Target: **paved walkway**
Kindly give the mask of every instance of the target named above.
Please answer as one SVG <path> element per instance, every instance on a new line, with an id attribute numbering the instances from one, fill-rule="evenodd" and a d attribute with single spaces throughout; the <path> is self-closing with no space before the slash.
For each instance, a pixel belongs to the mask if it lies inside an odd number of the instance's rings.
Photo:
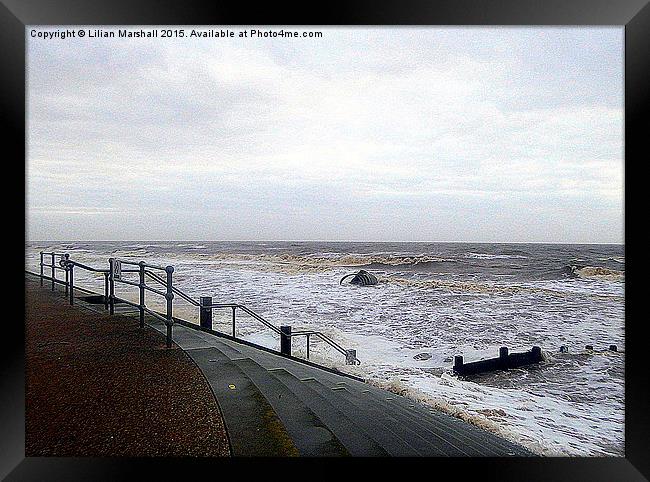
<path id="1" fill-rule="evenodd" d="M 53 293 L 48 282 L 42 288 L 36 278 L 27 275 L 25 286 L 26 372 L 26 456 L 230 456 L 229 444 L 220 410 L 208 383 L 201 372 L 181 348 L 165 349 L 165 338 L 149 327 L 141 330 L 134 318 L 91 311 L 78 304 L 72 307 L 67 303 L 60 287 Z"/>

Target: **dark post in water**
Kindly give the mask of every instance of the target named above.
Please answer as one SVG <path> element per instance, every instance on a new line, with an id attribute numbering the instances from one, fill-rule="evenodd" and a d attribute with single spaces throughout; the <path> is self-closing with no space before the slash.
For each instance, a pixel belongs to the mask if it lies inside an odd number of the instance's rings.
<path id="1" fill-rule="evenodd" d="M 464 361 L 463 360 L 463 356 L 459 355 L 458 355 L 454 357 L 454 370 L 458 369 L 462 369 Z"/>
<path id="2" fill-rule="evenodd" d="M 345 350 L 346 361 L 346 365 L 355 365 L 356 363 L 356 350 L 354 349 L 349 349 Z"/>
<path id="3" fill-rule="evenodd" d="M 541 348 L 534 345 L 530 351 L 519 353 L 509 353 L 508 347 L 501 347 L 499 350 L 499 357 L 495 358 L 485 359 L 473 362 L 464 363 L 462 356 L 455 356 L 455 360 L 453 370 L 456 374 L 463 375 L 472 375 L 495 370 L 518 368 L 530 364 L 541 362 L 543 359 Z"/>
<path id="4" fill-rule="evenodd" d="M 499 359 L 503 366 L 507 368 L 508 360 L 508 348 L 506 347 L 500 347 L 499 350 Z"/>
<path id="5" fill-rule="evenodd" d="M 287 355 L 291 356 L 291 333 L 292 329 L 291 326 L 281 326 L 280 329 L 282 333 L 280 339 L 280 343 L 281 353 Z"/>

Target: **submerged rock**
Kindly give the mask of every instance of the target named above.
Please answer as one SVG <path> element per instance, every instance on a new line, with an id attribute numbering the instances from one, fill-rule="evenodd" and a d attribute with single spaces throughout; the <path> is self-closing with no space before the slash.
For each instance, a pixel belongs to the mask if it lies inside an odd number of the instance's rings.
<path id="1" fill-rule="evenodd" d="M 413 358 L 416 360 L 427 360 L 431 358 L 432 356 L 431 354 L 427 353 L 422 353 L 415 355 Z"/>
<path id="2" fill-rule="evenodd" d="M 357 274 L 351 274 L 344 276 L 340 281 L 340 285 L 347 277 L 354 277 L 349 283 L 362 286 L 375 285 L 379 282 L 378 281 L 375 275 L 364 270 L 360 270 Z"/>

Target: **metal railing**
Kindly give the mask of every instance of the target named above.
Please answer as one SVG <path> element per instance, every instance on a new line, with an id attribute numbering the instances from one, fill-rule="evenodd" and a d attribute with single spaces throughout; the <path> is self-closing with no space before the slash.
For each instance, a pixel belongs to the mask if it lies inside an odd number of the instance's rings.
<path id="1" fill-rule="evenodd" d="M 232 309 L 232 337 L 236 339 L 236 310 L 238 309 L 242 311 L 279 335 L 281 343 L 281 352 L 287 354 L 291 355 L 291 338 L 302 336 L 306 338 L 306 358 L 310 359 L 310 342 L 312 336 L 319 338 L 334 349 L 346 357 L 346 364 L 358 364 L 362 363 L 356 358 L 356 350 L 349 350 L 344 348 L 329 337 L 323 333 L 313 330 L 302 330 L 293 332 L 290 326 L 282 326 L 279 328 L 272 324 L 255 312 L 244 305 L 232 303 L 212 303 L 209 301 L 206 303 L 191 302 L 201 309 L 202 314 L 214 308 L 219 309 L 228 308 Z M 207 317 L 207 322 L 204 314 L 201 326 L 209 327 L 205 325 L 211 325 L 211 316 Z M 202 297 L 201 300 L 204 300 L 210 297 Z"/>
<path id="2" fill-rule="evenodd" d="M 137 262 L 115 258 L 109 258 L 109 272 L 108 276 L 109 284 L 109 297 L 110 313 L 114 314 L 115 295 L 114 290 L 115 282 L 137 287 L 139 290 L 139 303 L 134 303 L 130 301 L 122 299 L 122 302 L 139 309 L 140 313 L 140 327 L 144 328 L 144 318 L 146 313 L 164 322 L 166 326 L 166 338 L 167 348 L 171 347 L 172 339 L 172 328 L 174 323 L 173 314 L 173 278 L 174 266 L 168 266 L 164 267 L 146 263 L 143 261 Z M 164 292 L 147 285 L 145 281 L 145 275 L 149 268 L 166 272 L 166 291 Z M 149 291 L 165 298 L 166 302 L 166 315 L 163 316 L 153 310 L 147 308 L 145 301 L 145 291 Z M 121 274 L 129 272 L 136 272 L 140 275 L 138 283 L 124 279 Z M 137 266 L 139 269 L 121 269 L 122 264 L 126 265 Z"/>
<path id="3" fill-rule="evenodd" d="M 68 273 L 64 265 L 69 256 L 67 254 L 52 252 L 40 252 L 40 283 L 43 287 L 44 275 L 44 269 L 47 265 L 51 270 L 51 289 L 54 291 L 57 280 L 56 275 L 56 270 L 62 270 L 66 272 L 66 295 L 68 292 Z M 44 256 L 50 257 L 52 263 L 48 264 L 44 263 Z M 55 260 L 58 256 L 59 260 L 58 265 Z"/>
<path id="4" fill-rule="evenodd" d="M 140 326 L 144 327 L 146 313 L 166 324 L 166 345 L 171 348 L 174 319 L 173 314 L 173 301 L 176 295 L 199 309 L 200 326 L 213 331 L 212 320 L 212 309 L 232 309 L 232 337 L 236 339 L 237 310 L 242 311 L 280 336 L 280 353 L 291 356 L 291 340 L 295 337 L 306 337 L 306 358 L 310 359 L 310 343 L 312 337 L 318 338 L 346 357 L 346 364 L 355 365 L 361 363 L 356 356 L 356 350 L 346 349 L 323 333 L 315 330 L 300 330 L 293 332 L 291 326 L 277 327 L 245 305 L 233 303 L 212 303 L 212 297 L 202 297 L 197 301 L 173 285 L 174 266 L 159 266 L 147 263 L 109 257 L 109 269 L 95 268 L 71 259 L 68 253 L 40 252 L 40 281 L 43 286 L 44 271 L 46 267 L 51 269 L 52 291 L 56 282 L 64 282 L 56 279 L 56 270 L 63 270 L 65 274 L 65 292 L 69 299 L 70 304 L 74 304 L 74 269 L 78 268 L 94 273 L 101 273 L 104 278 L 104 304 L 113 316 L 117 298 L 115 294 L 115 282 L 139 288 L 139 304 L 120 298 L 119 303 L 124 303 L 139 310 Z M 166 313 L 163 315 L 147 307 L 145 293 L 149 291 L 166 299 Z M 138 282 L 125 279 L 121 273 L 138 273 L 139 277 Z M 164 290 L 155 288 L 147 283 L 147 278 L 162 286 Z M 50 256 L 50 265 L 44 262 L 45 256 Z M 153 271 L 163 271 L 165 275 L 161 276 Z M 122 269 L 122 265 L 138 267 Z M 57 256 L 60 261 L 56 263 Z"/>

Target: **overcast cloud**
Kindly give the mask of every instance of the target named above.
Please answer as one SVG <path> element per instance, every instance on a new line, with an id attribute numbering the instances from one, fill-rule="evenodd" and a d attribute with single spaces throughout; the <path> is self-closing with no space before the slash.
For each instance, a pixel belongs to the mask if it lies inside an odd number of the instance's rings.
<path id="1" fill-rule="evenodd" d="M 620 243 L 623 239 L 623 32 L 622 28 L 480 28 L 310 29 L 324 31 L 321 39 L 33 39 L 28 28 L 28 130 L 27 193 L 28 238 L 34 240 L 318 240 Z"/>

